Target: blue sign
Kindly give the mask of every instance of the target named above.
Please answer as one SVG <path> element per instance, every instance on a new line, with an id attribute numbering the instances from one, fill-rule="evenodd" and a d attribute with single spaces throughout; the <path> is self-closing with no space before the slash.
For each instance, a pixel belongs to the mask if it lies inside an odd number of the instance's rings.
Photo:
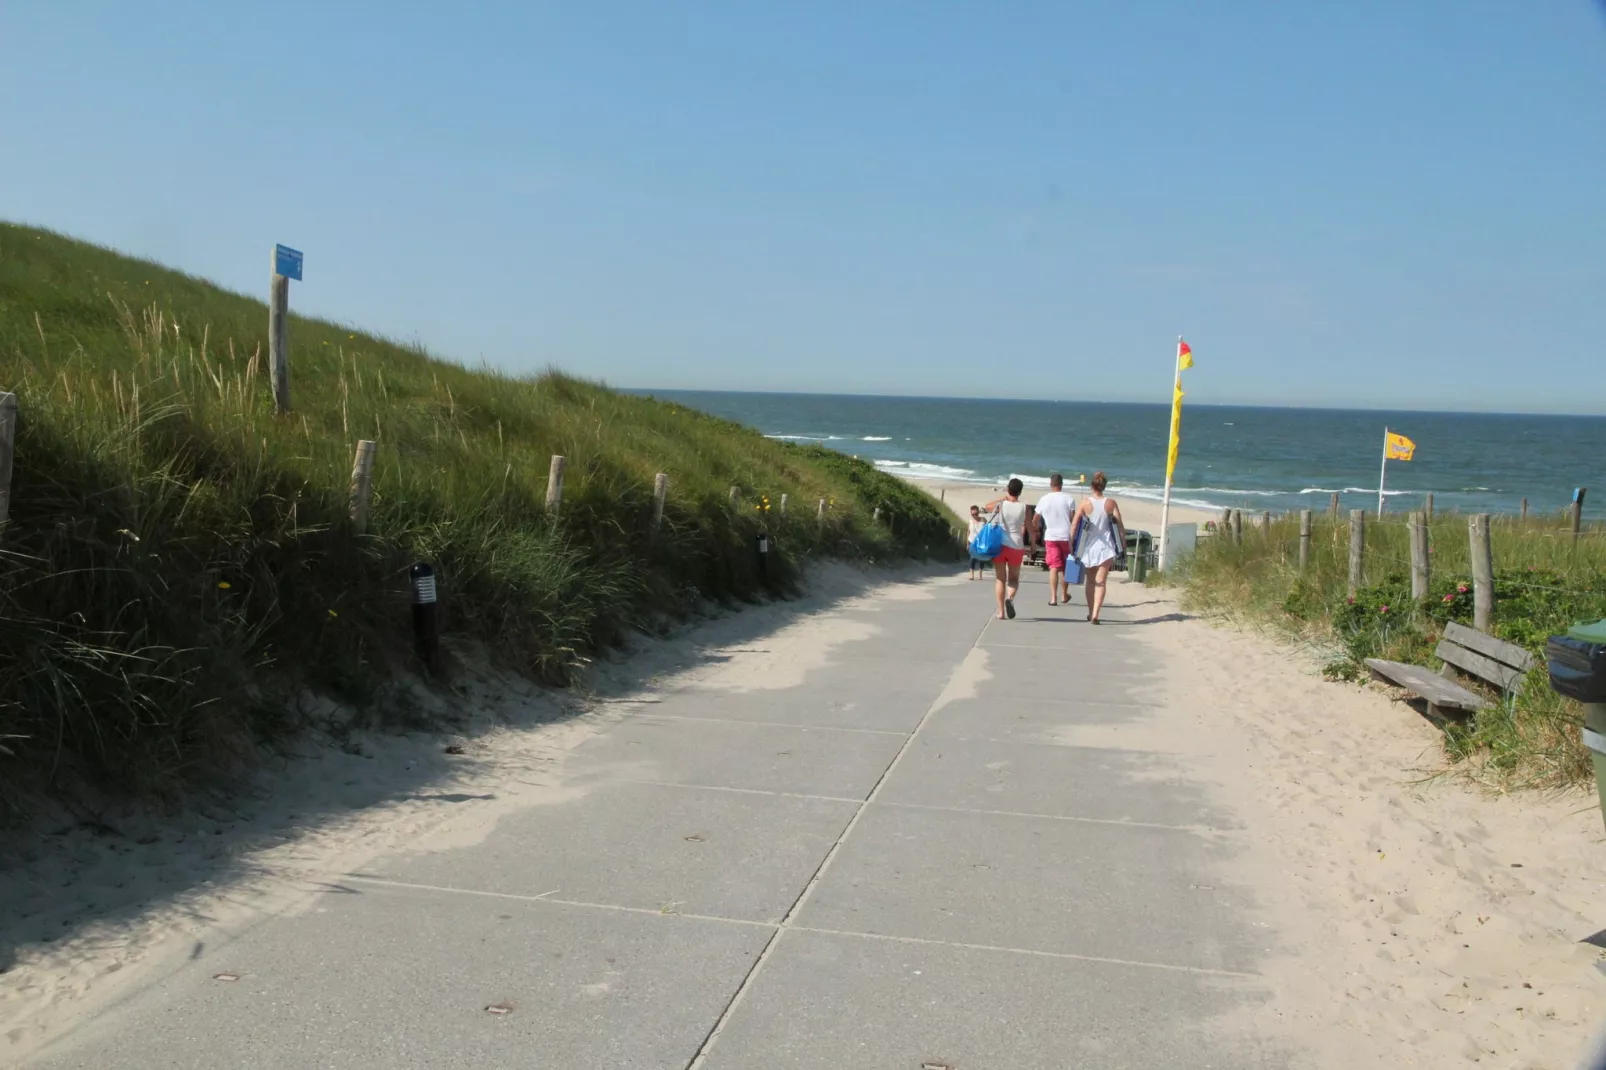
<path id="1" fill-rule="evenodd" d="M 274 253 L 274 273 L 298 281 L 302 280 L 303 255 L 300 251 L 281 245 L 276 245 Z"/>

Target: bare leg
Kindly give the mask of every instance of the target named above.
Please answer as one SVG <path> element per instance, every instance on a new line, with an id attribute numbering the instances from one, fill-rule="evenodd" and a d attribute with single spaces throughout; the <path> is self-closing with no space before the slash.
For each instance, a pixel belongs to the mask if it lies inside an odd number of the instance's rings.
<path id="1" fill-rule="evenodd" d="M 1016 562 L 1010 564 L 1008 568 L 1008 587 L 1007 598 L 1012 600 L 1017 596 L 1019 586 L 1021 567 L 1021 563 Z"/>
<path id="2" fill-rule="evenodd" d="M 1107 577 L 1113 562 L 1105 562 L 1094 570 L 1095 578 L 1093 582 L 1093 597 L 1090 601 L 1091 613 L 1091 619 L 1097 623 L 1105 597 Z"/>
<path id="3" fill-rule="evenodd" d="M 1057 569 L 1050 569 L 1050 605 L 1054 605 L 1061 601 L 1068 601 L 1068 596 L 1064 596 L 1063 570 Z"/>
<path id="4" fill-rule="evenodd" d="M 1006 584 L 1008 572 L 1005 562 L 999 559 L 994 559 L 995 579 L 995 592 L 997 607 L 997 619 L 1006 619 L 1005 605 L 1006 595 Z"/>
<path id="5" fill-rule="evenodd" d="M 1097 570 L 1093 568 L 1084 567 L 1084 593 L 1088 610 L 1087 619 L 1092 620 L 1094 605 L 1095 578 Z"/>

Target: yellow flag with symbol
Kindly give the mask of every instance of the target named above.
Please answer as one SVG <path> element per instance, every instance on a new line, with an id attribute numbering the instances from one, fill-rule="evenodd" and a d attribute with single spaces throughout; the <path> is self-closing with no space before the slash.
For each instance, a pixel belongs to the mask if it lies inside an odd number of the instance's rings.
<path id="1" fill-rule="evenodd" d="M 1403 435 L 1387 431 L 1385 445 L 1385 458 L 1389 460 L 1412 461 L 1416 445 L 1413 440 Z"/>

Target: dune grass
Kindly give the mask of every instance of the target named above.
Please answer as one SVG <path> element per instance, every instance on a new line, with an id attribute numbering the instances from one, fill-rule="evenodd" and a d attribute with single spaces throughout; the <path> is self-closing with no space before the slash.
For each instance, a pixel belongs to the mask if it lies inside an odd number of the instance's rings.
<path id="1" fill-rule="evenodd" d="M 521 379 L 463 367 L 339 324 L 293 317 L 290 330 L 292 414 L 275 416 L 270 398 L 265 305 L 191 277 L 38 229 L 0 223 L 0 388 L 18 394 L 19 415 L 10 517 L 0 534 L 0 816 L 16 813 L 35 792 L 123 791 L 166 800 L 302 726 L 288 697 L 307 686 L 369 709 L 408 656 L 408 565 L 430 560 L 441 575 L 445 634 L 480 641 L 499 658 L 547 682 L 566 684 L 586 659 L 636 629 L 656 630 L 706 600 L 740 600 L 792 591 L 805 561 L 823 554 L 871 561 L 958 554 L 951 521 L 930 497 L 847 456 L 775 441 L 724 420 L 556 373 Z M 368 530 L 358 535 L 348 521 L 350 473 L 358 439 L 378 442 Z M 567 456 L 564 498 L 557 519 L 544 506 L 550 455 Z M 651 526 L 655 473 L 670 477 L 663 524 Z M 761 574 L 753 542 L 761 529 L 772 536 L 767 574 Z"/>
<path id="2" fill-rule="evenodd" d="M 1351 600 L 1348 589 L 1349 521 L 1317 516 L 1306 570 L 1298 569 L 1298 515 L 1275 518 L 1269 528 L 1246 525 L 1241 545 L 1226 537 L 1209 537 L 1173 577 L 1192 607 L 1279 629 L 1287 635 L 1322 643 L 1331 653 L 1326 675 L 1337 680 L 1365 680 L 1364 658 L 1379 657 L 1440 668 L 1432 652 L 1447 620 L 1472 624 L 1473 602 L 1468 516 L 1440 514 L 1429 526 L 1430 592 L 1418 605 L 1411 600 L 1409 535 L 1405 515 L 1370 516 L 1365 526 L 1364 581 Z M 1569 527 L 1556 518 L 1495 517 L 1491 525 L 1491 547 L 1495 568 L 1494 634 L 1531 650 L 1541 663 L 1513 698 L 1497 701 L 1466 724 L 1446 725 L 1446 758 L 1468 774 L 1497 787 L 1564 788 L 1591 776 L 1590 760 L 1578 737 L 1583 713 L 1578 704 L 1555 695 L 1542 668 L 1544 639 L 1578 622 L 1606 617 L 1606 525 L 1589 525 L 1575 545 Z"/>

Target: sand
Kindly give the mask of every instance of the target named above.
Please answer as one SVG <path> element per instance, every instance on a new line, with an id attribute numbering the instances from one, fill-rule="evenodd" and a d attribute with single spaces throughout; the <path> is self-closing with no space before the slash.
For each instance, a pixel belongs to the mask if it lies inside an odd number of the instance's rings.
<path id="1" fill-rule="evenodd" d="M 1494 797 L 1444 777 L 1439 731 L 1381 690 L 1322 681 L 1313 656 L 1273 640 L 1195 619 L 1160 592 L 1117 585 L 1119 602 L 1141 597 L 1154 623 L 1140 634 L 1159 671 L 1150 720 L 1091 729 L 1057 742 L 1158 750 L 1169 767 L 1155 774 L 1186 776 L 1248 831 L 1229 878 L 1250 891 L 1267 933 L 1266 1002 L 1216 1025 L 1285 1039 L 1303 1067 L 1489 1067 L 1535 1070 L 1570 1066 L 1605 1008 L 1601 949 L 1587 941 L 1606 925 L 1606 836 L 1592 795 Z M 270 915 L 300 911 L 322 884 L 397 846 L 473 844 L 511 810 L 576 796 L 564 762 L 576 744 L 650 700 L 655 690 L 708 678 L 711 686 L 784 687 L 831 663 L 834 649 L 862 638 L 834 609 L 872 598 L 915 597 L 910 575 L 833 566 L 818 570 L 808 598 L 707 620 L 671 639 L 649 641 L 595 668 L 590 697 L 552 693 L 482 667 L 466 674 L 450 699 L 420 692 L 418 700 L 459 716 L 458 734 L 403 736 L 355 732 L 346 744 L 309 742 L 244 792 L 165 820 L 110 813 L 39 835 L 0 876 L 0 953 L 14 956 L 0 991 L 0 1063 L 9 1063 L 131 989 L 175 968 L 197 943 L 240 931 Z"/>

